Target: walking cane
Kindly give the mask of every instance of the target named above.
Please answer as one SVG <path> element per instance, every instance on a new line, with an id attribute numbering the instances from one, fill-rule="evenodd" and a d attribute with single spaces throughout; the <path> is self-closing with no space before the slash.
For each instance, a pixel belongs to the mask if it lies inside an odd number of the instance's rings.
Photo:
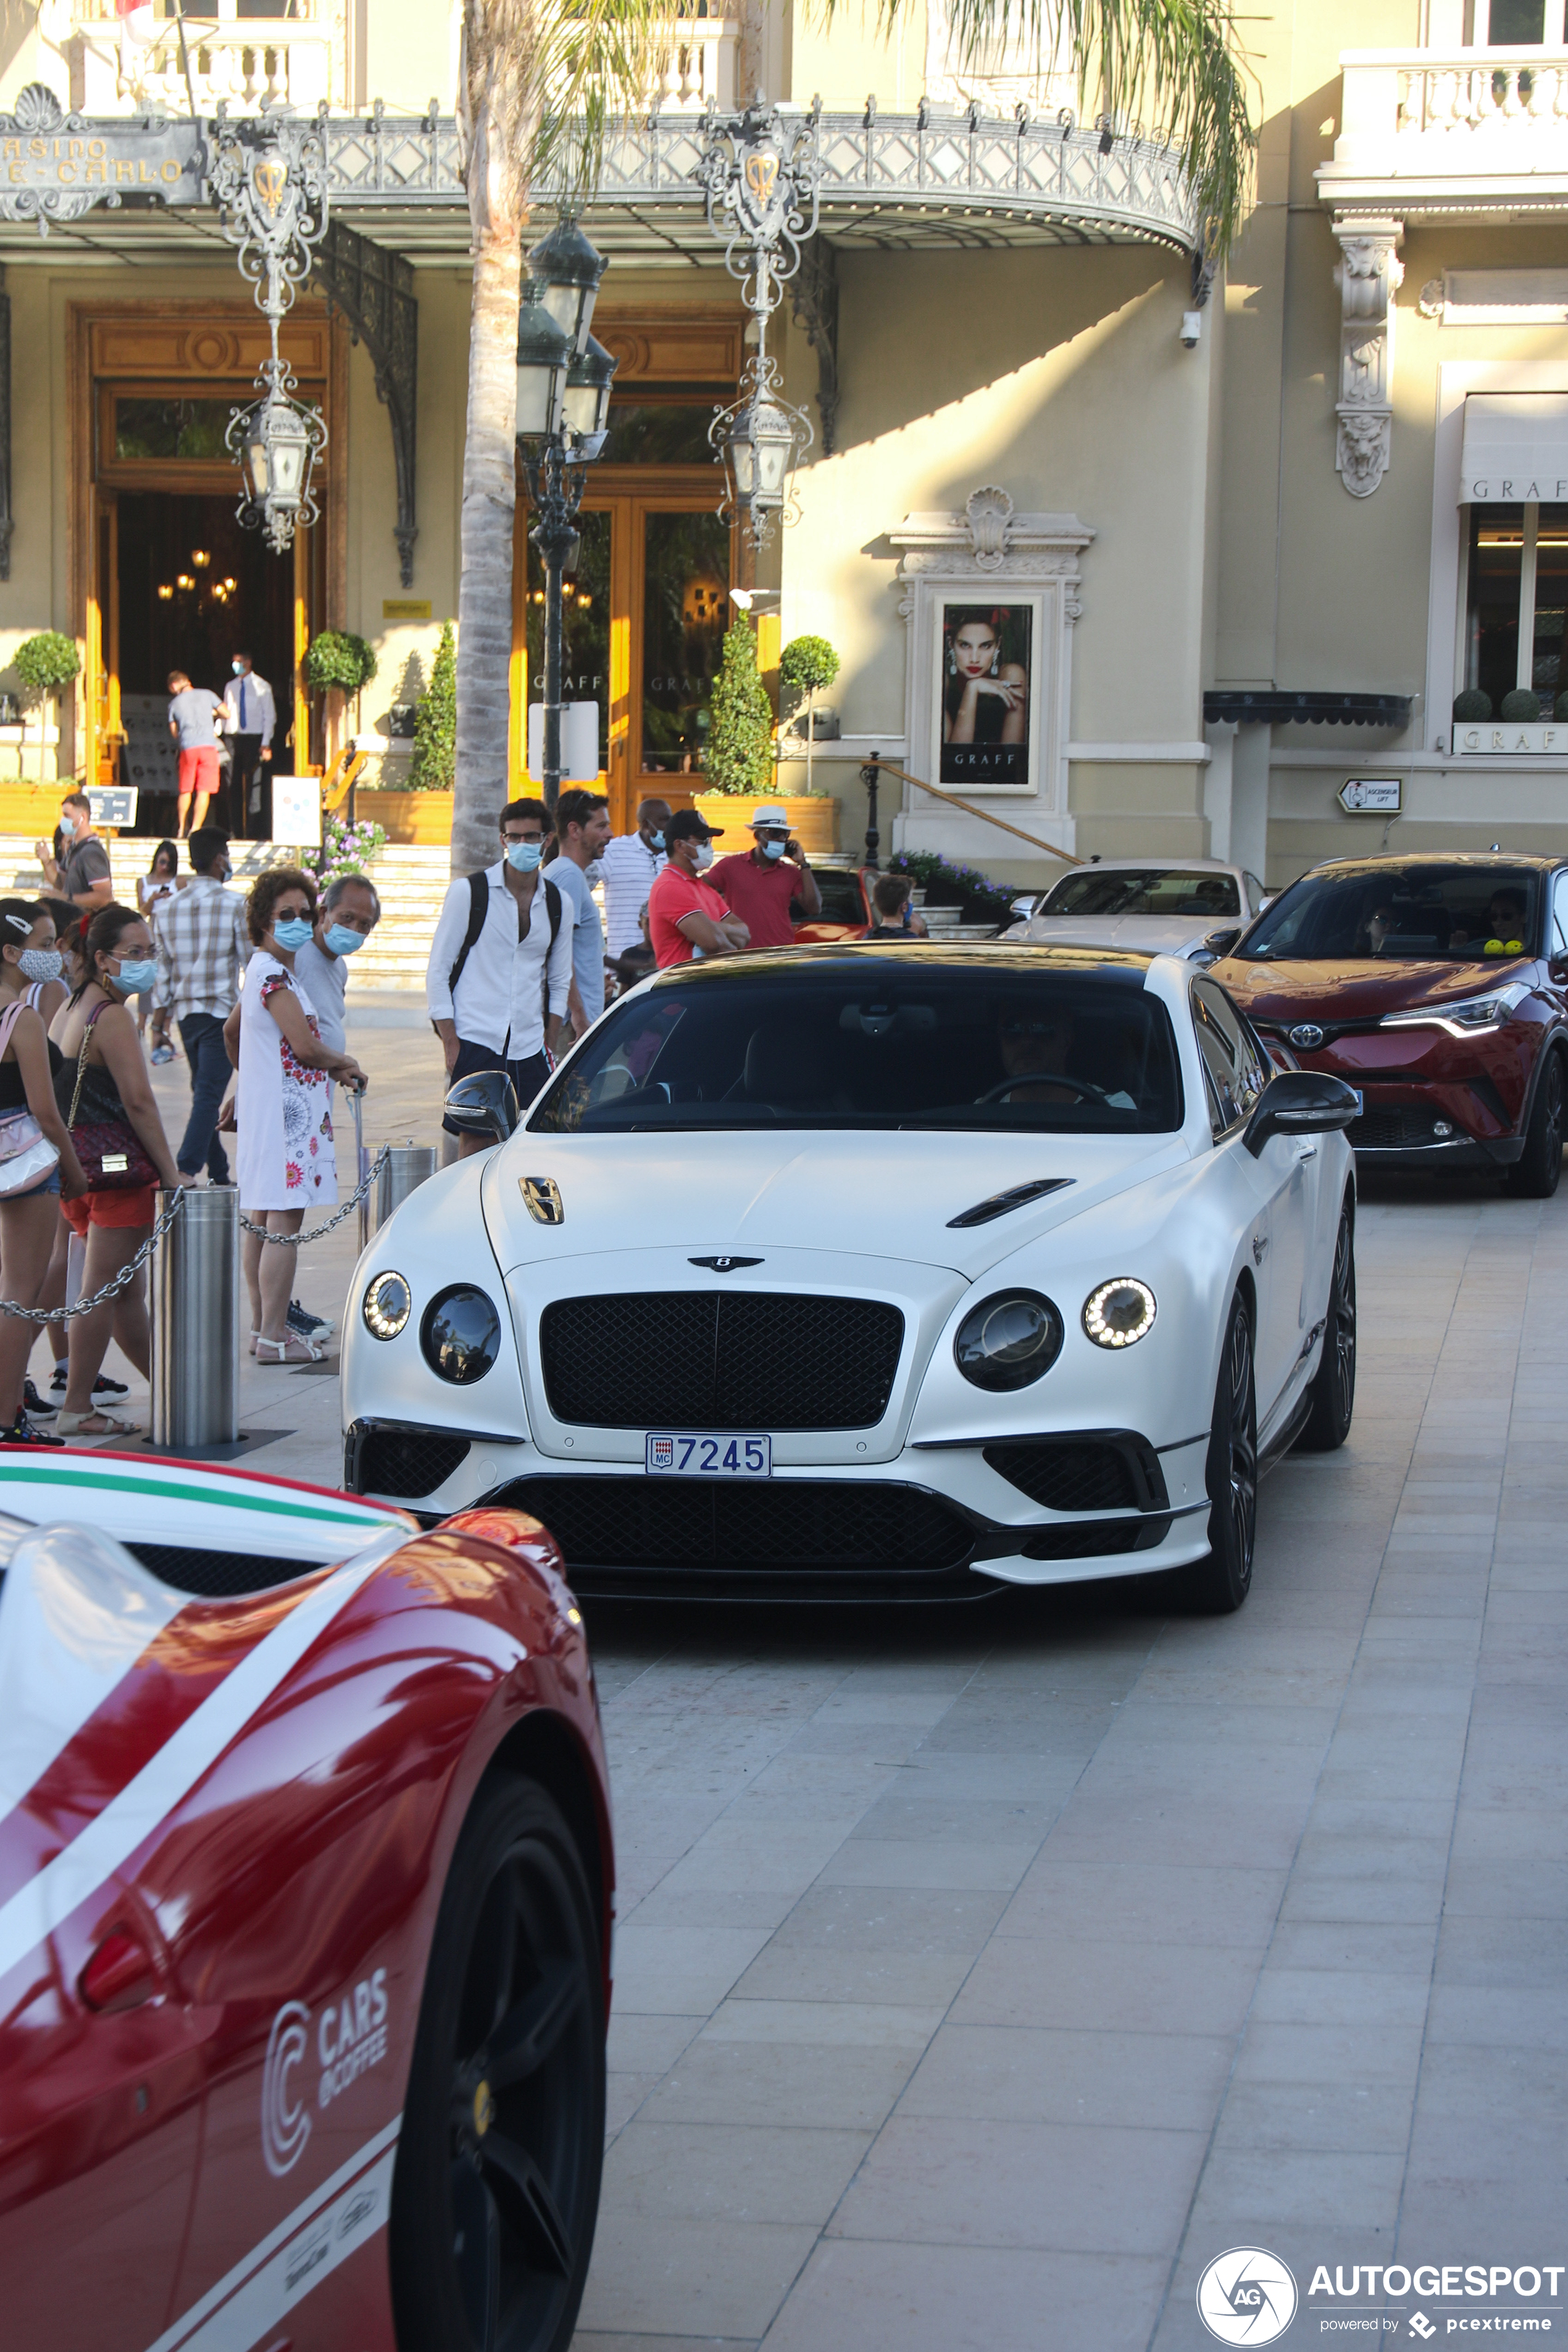
<path id="1" fill-rule="evenodd" d="M 368 1171 L 366 1149 L 363 1139 L 363 1091 L 356 1087 L 351 1094 L 356 1144 L 355 1164 L 357 1185 L 364 1187 Z M 358 1211 L 359 1244 L 362 1254 L 367 1246 L 370 1235 L 368 1192 L 362 1190 Z"/>

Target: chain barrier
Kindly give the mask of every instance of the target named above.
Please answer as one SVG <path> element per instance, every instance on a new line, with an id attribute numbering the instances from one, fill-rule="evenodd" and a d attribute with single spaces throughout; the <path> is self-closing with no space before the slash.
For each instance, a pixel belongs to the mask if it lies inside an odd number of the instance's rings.
<path id="1" fill-rule="evenodd" d="M 310 1231 L 289 1234 L 274 1233 L 240 1213 L 239 1223 L 243 1230 L 258 1236 L 264 1242 L 298 1248 L 324 1235 L 344 1222 L 366 1196 L 389 1158 L 391 1147 L 384 1144 L 366 1174 L 346 1202 L 330 1218 Z"/>
<path id="2" fill-rule="evenodd" d="M 8 1299 L 0 1299 L 0 1314 L 37 1324 L 64 1324 L 111 1300 L 127 1288 L 183 1209 L 186 1195 L 183 1188 L 177 1189 L 168 1210 L 159 1218 L 148 1238 L 131 1262 L 90 1297 L 78 1299 L 73 1305 L 55 1309 L 24 1307 Z"/>

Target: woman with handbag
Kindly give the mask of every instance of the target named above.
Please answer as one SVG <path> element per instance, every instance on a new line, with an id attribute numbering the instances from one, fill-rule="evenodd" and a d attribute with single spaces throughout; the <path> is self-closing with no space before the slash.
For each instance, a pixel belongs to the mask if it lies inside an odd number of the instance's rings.
<path id="1" fill-rule="evenodd" d="M 36 1306 L 48 1273 L 61 1200 L 84 1194 L 87 1182 L 55 1099 L 51 1073 L 60 1058 L 27 996 L 58 971 L 53 920 L 42 908 L 17 898 L 0 898 L 0 1285 L 7 1300 L 25 1307 Z M 39 1328 L 35 1323 L 7 1315 L 0 1318 L 0 1443 L 51 1445 L 60 1441 L 30 1424 L 22 1402 L 26 1363 Z"/>
<path id="2" fill-rule="evenodd" d="M 365 1076 L 355 1060 L 322 1044 L 316 1012 L 294 971 L 295 953 L 312 939 L 317 912 L 316 883 L 298 867 L 276 866 L 264 871 L 251 887 L 247 904 L 247 927 L 256 950 L 243 974 L 239 1000 L 226 1024 L 225 1042 L 238 1070 L 237 1173 L 242 1213 L 272 1234 L 297 1234 L 306 1207 L 331 1207 L 338 1200 L 329 1081 L 363 1087 Z M 288 1322 L 298 1251 L 246 1231 L 242 1261 L 251 1303 L 253 1352 L 258 1363 L 294 1364 L 322 1360 L 324 1350 L 317 1340 L 290 1328 Z"/>
<path id="3" fill-rule="evenodd" d="M 86 977 L 55 1021 L 52 1034 L 65 1060 L 55 1085 L 89 1188 L 81 1197 L 64 1202 L 67 1221 L 87 1245 L 81 1291 L 92 1295 L 128 1265 L 152 1232 L 157 1186 L 174 1191 L 180 1181 L 154 1098 L 134 1021 L 126 1001 L 152 985 L 157 965 L 147 923 L 134 909 L 111 902 L 96 912 L 84 933 L 82 962 Z M 137 1427 L 92 1408 L 93 1390 L 111 1336 L 143 1379 L 150 1379 L 150 1349 L 144 1275 L 139 1274 L 118 1297 L 77 1319 L 70 1343 L 66 1399 L 55 1426 L 61 1435 L 128 1437 Z"/>

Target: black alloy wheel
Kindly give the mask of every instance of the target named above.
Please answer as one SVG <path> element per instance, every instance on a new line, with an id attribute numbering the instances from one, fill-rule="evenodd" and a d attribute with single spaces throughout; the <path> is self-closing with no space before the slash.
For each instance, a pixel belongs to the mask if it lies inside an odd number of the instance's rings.
<path id="1" fill-rule="evenodd" d="M 1300 1451 L 1331 1451 L 1342 1444 L 1349 1432 L 1353 1413 L 1356 1369 L 1356 1288 L 1352 1206 L 1347 1197 L 1339 1224 L 1321 1358 L 1309 1392 L 1311 1402 L 1308 1419 L 1298 1444 Z"/>
<path id="2" fill-rule="evenodd" d="M 1538 1083 L 1522 1155 L 1507 1174 L 1507 1189 L 1516 1196 L 1545 1199 L 1554 1195 L 1561 1179 L 1568 1090 L 1565 1087 L 1563 1055 L 1552 1049 Z"/>
<path id="3" fill-rule="evenodd" d="M 481 1787 L 458 1844 L 433 1940 L 394 2180 L 390 2257 L 398 2352 L 564 2352 L 574 2327 L 591 2252 L 602 2168 L 605 2082 L 603 1981 L 594 1903 L 573 1837 L 555 1803 L 531 1781 L 499 1774 Z"/>
<path id="4" fill-rule="evenodd" d="M 1245 1602 L 1252 1580 L 1257 1526 L 1258 1462 L 1253 1328 L 1247 1299 L 1238 1289 L 1231 1303 L 1216 1386 L 1206 1467 L 1206 1484 L 1210 1503 L 1210 1554 L 1180 1574 L 1181 1588 L 1188 1605 L 1205 1613 L 1231 1613 Z"/>

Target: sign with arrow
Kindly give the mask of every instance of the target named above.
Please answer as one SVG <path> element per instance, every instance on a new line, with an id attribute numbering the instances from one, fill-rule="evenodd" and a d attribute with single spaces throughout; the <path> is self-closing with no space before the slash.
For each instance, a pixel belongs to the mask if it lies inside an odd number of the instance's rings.
<path id="1" fill-rule="evenodd" d="M 1393 815 L 1401 813 L 1402 798 L 1402 783 L 1400 779 L 1348 780 L 1340 790 L 1338 797 L 1342 808 L 1348 814 L 1363 814 L 1377 815 Z"/>

